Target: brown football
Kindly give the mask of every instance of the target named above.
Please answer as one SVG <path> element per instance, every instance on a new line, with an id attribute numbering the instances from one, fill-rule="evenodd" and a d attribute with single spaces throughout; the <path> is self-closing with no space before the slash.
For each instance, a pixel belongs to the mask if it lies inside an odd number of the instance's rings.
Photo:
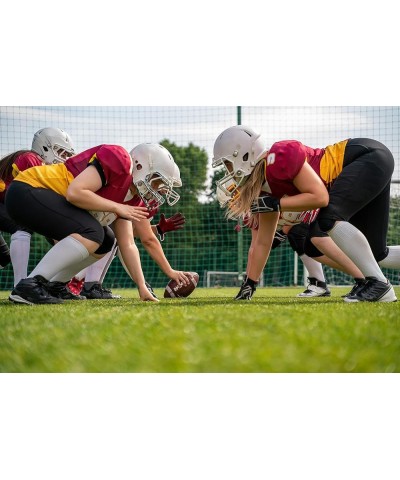
<path id="1" fill-rule="evenodd" d="M 190 281 L 189 285 L 180 285 L 174 280 L 170 280 L 167 285 L 164 292 L 164 298 L 185 298 L 189 296 L 194 290 L 197 286 L 199 279 L 198 273 L 194 272 L 188 272 L 188 276 L 190 277 Z"/>

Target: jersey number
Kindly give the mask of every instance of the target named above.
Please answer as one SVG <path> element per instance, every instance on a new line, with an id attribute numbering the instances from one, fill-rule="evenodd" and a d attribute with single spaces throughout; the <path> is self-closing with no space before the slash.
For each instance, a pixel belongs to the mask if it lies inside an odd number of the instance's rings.
<path id="1" fill-rule="evenodd" d="M 271 164 L 275 163 L 275 153 L 269 153 L 266 159 L 267 166 L 268 165 L 273 165 Z"/>

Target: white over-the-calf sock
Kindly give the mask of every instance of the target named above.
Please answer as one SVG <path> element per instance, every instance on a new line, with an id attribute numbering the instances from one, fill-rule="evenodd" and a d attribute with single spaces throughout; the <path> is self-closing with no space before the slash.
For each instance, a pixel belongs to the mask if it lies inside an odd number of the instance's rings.
<path id="1" fill-rule="evenodd" d="M 110 254 L 108 257 L 108 261 L 104 267 L 102 274 L 100 278 L 100 283 L 103 283 L 105 277 L 110 267 L 112 262 L 116 256 L 119 249 L 116 241 L 115 240 L 112 250 L 111 249 Z"/>
<path id="2" fill-rule="evenodd" d="M 29 260 L 31 234 L 27 232 L 23 231 L 18 231 L 11 235 L 10 250 L 10 256 L 13 268 L 14 274 L 14 286 L 22 279 L 26 278 L 29 274 L 27 273 Z"/>
<path id="3" fill-rule="evenodd" d="M 325 278 L 322 265 L 321 263 L 308 256 L 304 254 L 299 257 L 302 261 L 307 270 L 309 275 L 308 276 L 312 278 L 316 278 L 318 280 L 322 282 L 325 282 Z"/>
<path id="4" fill-rule="evenodd" d="M 86 274 L 87 268 L 85 268 L 83 269 L 74 275 L 74 276 L 77 280 L 81 281 L 85 278 Z"/>
<path id="5" fill-rule="evenodd" d="M 60 241 L 50 249 L 31 273 L 29 277 L 40 275 L 47 280 L 54 278 L 58 273 L 69 267 L 79 265 L 84 260 L 89 256 L 89 252 L 82 243 L 70 236 L 68 236 Z"/>
<path id="6" fill-rule="evenodd" d="M 83 279 L 76 277 L 82 272 L 86 272 L 87 268 L 88 268 L 99 259 L 90 255 L 81 262 L 67 267 L 59 272 L 53 277 L 49 281 L 56 281 L 65 283 L 70 281 L 74 276 L 80 280 Z"/>
<path id="7" fill-rule="evenodd" d="M 343 221 L 339 221 L 328 233 L 333 240 L 341 249 L 355 264 L 361 271 L 365 277 L 374 277 L 381 281 L 387 281 L 383 273 L 375 259 L 369 244 L 366 238 L 362 232 L 348 222 Z"/>
<path id="8" fill-rule="evenodd" d="M 115 251 L 114 246 L 109 252 L 86 269 L 85 279 L 85 283 L 92 282 L 97 282 L 102 283 L 110 265 L 115 255 Z"/>
<path id="9" fill-rule="evenodd" d="M 386 258 L 380 261 L 379 264 L 381 267 L 385 268 L 400 269 L 400 246 L 389 246 L 388 248 L 389 252 Z"/>

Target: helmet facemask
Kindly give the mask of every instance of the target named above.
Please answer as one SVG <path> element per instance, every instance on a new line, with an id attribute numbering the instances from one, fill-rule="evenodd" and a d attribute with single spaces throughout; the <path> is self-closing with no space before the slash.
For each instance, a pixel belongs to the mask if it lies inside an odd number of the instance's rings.
<path id="1" fill-rule="evenodd" d="M 76 154 L 73 150 L 64 148 L 63 146 L 56 144 L 55 144 L 51 146 L 51 153 L 48 154 L 48 157 L 53 156 L 53 159 L 51 163 L 55 164 L 59 163 L 63 163 L 69 158 Z M 49 150 L 46 150 L 46 146 L 43 146 L 43 148 L 46 152 Z"/>
<path id="2" fill-rule="evenodd" d="M 242 171 L 239 170 L 236 172 L 233 171 L 233 165 L 231 161 L 227 158 L 221 158 L 221 164 L 223 165 L 226 172 L 225 176 L 216 182 L 217 187 L 221 189 L 224 193 L 232 198 L 239 193 L 238 187 L 244 184 L 248 176 L 248 175 L 245 176 Z"/>
<path id="3" fill-rule="evenodd" d="M 152 209 L 159 208 L 166 201 L 171 206 L 178 202 L 180 198 L 179 194 L 173 189 L 173 183 L 157 172 L 158 173 L 147 175 L 145 179 L 139 181 L 134 183 L 142 200 L 148 208 Z"/>
<path id="4" fill-rule="evenodd" d="M 216 192 L 217 199 L 219 203 L 221 208 L 227 207 L 233 202 L 240 196 L 240 192 L 238 189 L 238 185 L 231 179 L 228 181 L 221 184 L 222 179 L 221 181 L 216 182 L 217 187 Z"/>
<path id="5" fill-rule="evenodd" d="M 160 207 L 165 201 L 162 195 L 152 188 L 150 183 L 146 180 L 140 180 L 134 184 L 137 190 L 139 195 L 144 203 L 148 209 L 155 209 Z"/>

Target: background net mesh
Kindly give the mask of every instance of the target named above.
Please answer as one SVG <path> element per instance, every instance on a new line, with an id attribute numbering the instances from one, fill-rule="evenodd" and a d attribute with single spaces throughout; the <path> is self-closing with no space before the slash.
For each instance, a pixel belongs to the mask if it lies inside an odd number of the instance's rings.
<path id="1" fill-rule="evenodd" d="M 214 196 L 215 173 L 211 167 L 212 149 L 216 136 L 227 127 L 239 123 L 250 126 L 264 135 L 270 143 L 284 139 L 295 139 L 313 147 L 322 147 L 350 137 L 370 137 L 385 143 L 393 153 L 396 163 L 391 192 L 392 196 L 388 245 L 400 245 L 399 205 L 400 153 L 400 107 L 216 107 L 191 107 L 187 106 L 173 107 L 38 107 L 8 106 L 0 108 L 0 157 L 17 150 L 30 148 L 34 132 L 48 126 L 65 129 L 71 136 L 78 152 L 103 143 L 119 144 L 130 150 L 140 142 L 160 142 L 169 149 L 180 166 L 183 186 L 180 190 L 181 200 L 173 207 L 163 206 L 161 211 L 168 217 L 179 210 L 186 216 L 186 224 L 184 230 L 168 233 L 162 245 L 165 253 L 173 268 L 199 272 L 201 285 L 206 287 L 208 278 L 211 287 L 238 284 L 234 274 L 220 272 L 244 272 L 246 265 L 247 252 L 250 242 L 250 233 L 245 227 L 237 234 L 234 221 L 227 221 Z M 264 284 L 270 286 L 284 286 L 304 283 L 304 267 L 287 242 L 273 252 L 263 275 Z M 155 287 L 164 287 L 167 279 L 137 240 L 141 255 L 143 269 L 147 280 Z M 116 257 L 103 281 L 106 287 L 133 287 L 132 283 Z M 32 237 L 29 272 L 50 248 L 47 241 L 35 233 Z M 340 272 L 324 267 L 328 283 L 339 285 L 352 283 L 351 279 Z M 0 290 L 12 289 L 13 279 L 12 265 L 0 271 Z M 395 284 L 399 284 L 399 272 L 386 269 L 387 277 Z M 4 232 L 3 236 L 9 244 L 10 235 Z M 221 273 L 208 275 L 207 271 Z M 158 221 L 158 214 L 153 221 Z"/>

